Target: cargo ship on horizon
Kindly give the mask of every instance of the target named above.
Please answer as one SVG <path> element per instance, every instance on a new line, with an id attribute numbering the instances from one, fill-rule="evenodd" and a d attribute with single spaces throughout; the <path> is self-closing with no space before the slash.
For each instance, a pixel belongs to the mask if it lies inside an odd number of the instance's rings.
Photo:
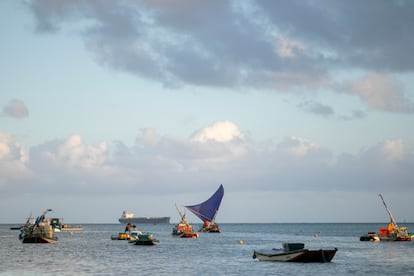
<path id="1" fill-rule="evenodd" d="M 119 218 L 119 222 L 123 224 L 131 223 L 132 224 L 170 224 L 170 217 L 137 217 L 132 213 L 127 211 L 123 211 L 121 218 Z"/>

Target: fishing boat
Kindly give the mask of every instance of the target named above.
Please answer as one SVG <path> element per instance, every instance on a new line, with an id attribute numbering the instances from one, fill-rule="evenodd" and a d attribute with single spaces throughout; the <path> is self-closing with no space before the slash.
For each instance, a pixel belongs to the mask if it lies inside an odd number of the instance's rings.
<path id="1" fill-rule="evenodd" d="M 367 232 L 369 233 L 360 237 L 360 241 L 379 241 L 394 241 L 412 241 L 414 238 L 414 233 L 408 233 L 407 227 L 402 227 L 398 226 L 395 219 L 387 205 L 382 195 L 380 193 L 379 196 L 389 216 L 390 220 L 387 227 L 383 227 L 379 228 L 379 235 L 375 232 Z"/>
<path id="2" fill-rule="evenodd" d="M 19 236 L 23 243 L 56 243 L 58 238 L 54 236 L 52 227 L 49 220 L 45 218 L 47 212 L 53 211 L 50 209 L 46 209 L 41 215 L 37 217 L 33 223 L 33 218 L 29 217 L 26 222 L 21 229 L 21 232 Z"/>
<path id="3" fill-rule="evenodd" d="M 313 250 L 305 249 L 303 243 L 283 243 L 283 249 L 273 249 L 270 251 L 265 252 L 263 251 L 261 252 L 254 250 L 253 259 L 257 259 L 260 261 L 285 262 L 292 262 L 311 263 L 315 262 L 319 263 L 323 263 L 330 262 L 336 254 L 337 248 L 329 249 L 325 249 Z"/>
<path id="4" fill-rule="evenodd" d="M 129 234 L 128 234 L 124 232 L 120 232 L 116 235 L 111 235 L 111 240 L 128 240 L 129 238 Z"/>
<path id="5" fill-rule="evenodd" d="M 22 230 L 20 229 L 24 226 L 23 225 L 21 226 L 15 226 L 8 228 L 11 230 Z"/>
<path id="6" fill-rule="evenodd" d="M 61 231 L 81 231 L 83 230 L 83 226 L 81 225 L 75 225 L 61 224 Z"/>
<path id="7" fill-rule="evenodd" d="M 134 224 L 169 224 L 170 222 L 170 217 L 137 217 L 132 213 L 127 211 L 123 211 L 123 212 L 120 219 L 119 217 L 119 222 L 125 224 L 129 223 Z"/>
<path id="8" fill-rule="evenodd" d="M 143 233 L 139 234 L 137 239 L 136 240 L 134 244 L 137 245 L 155 245 L 159 244 L 159 240 L 153 237 L 153 234 L 149 233 Z"/>
<path id="9" fill-rule="evenodd" d="M 203 223 L 198 232 L 205 232 L 220 233 L 221 231 L 218 225 L 215 221 L 222 199 L 224 195 L 224 189 L 222 183 L 215 193 L 207 200 L 201 203 L 196 205 L 186 206 L 185 207 L 198 217 Z"/>
<path id="10" fill-rule="evenodd" d="M 47 218 L 48 221 L 50 225 L 51 225 L 54 232 L 69 231 L 82 231 L 83 229 L 83 227 L 79 225 L 76 226 L 70 225 L 63 223 L 63 218 Z"/>
<path id="11" fill-rule="evenodd" d="M 111 240 L 125 240 L 134 241 L 138 239 L 138 235 L 142 234 L 142 232 L 137 230 L 135 225 L 130 225 L 132 224 L 128 223 L 124 231 L 125 232 L 120 232 L 116 235 L 111 235 Z"/>
<path id="12" fill-rule="evenodd" d="M 184 238 L 197 238 L 199 237 L 198 233 L 194 232 L 192 225 L 191 226 L 185 218 L 185 214 L 182 213 L 179 209 L 177 205 L 176 206 L 177 212 L 179 213 L 180 217 L 180 222 L 175 226 L 174 227 L 172 233 L 175 237 L 176 236 Z"/>
<path id="13" fill-rule="evenodd" d="M 368 232 L 367 234 L 360 237 L 360 241 L 364 241 L 379 242 L 380 240 L 380 239 L 377 233 L 375 232 Z"/>
<path id="14" fill-rule="evenodd" d="M 159 243 L 159 240 L 154 238 L 153 234 L 144 232 L 145 233 L 138 231 L 132 231 L 129 233 L 125 232 L 121 232 L 117 235 L 113 235 L 111 236 L 111 240 L 126 240 L 130 243 L 132 243 L 136 245 L 155 245 Z"/>

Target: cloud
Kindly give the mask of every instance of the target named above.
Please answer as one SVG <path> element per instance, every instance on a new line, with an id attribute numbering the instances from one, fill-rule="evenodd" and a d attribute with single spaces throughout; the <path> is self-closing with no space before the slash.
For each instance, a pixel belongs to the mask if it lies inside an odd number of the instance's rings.
<path id="1" fill-rule="evenodd" d="M 31 175 L 31 171 L 28 167 L 29 157 L 27 153 L 23 149 L 14 139 L 12 136 L 0 132 L 0 191 L 2 190 L 11 183 L 18 183 L 27 180 Z"/>
<path id="2" fill-rule="evenodd" d="M 201 130 L 197 133 L 193 135 L 192 140 L 198 142 L 205 142 L 209 140 L 220 142 L 227 142 L 236 139 L 244 140 L 244 135 L 239 131 L 237 126 L 233 123 L 229 121 L 220 121 L 215 123 L 211 126 Z"/>
<path id="3" fill-rule="evenodd" d="M 345 184 L 351 189 L 355 189 L 359 185 L 363 185 L 359 187 L 365 190 L 390 191 L 397 189 L 404 190 L 411 189 L 414 178 L 414 174 L 408 168 L 414 165 L 414 149 L 408 146 L 400 139 L 386 140 L 369 148 L 363 149 L 356 155 L 343 155 L 338 158 L 338 164 L 335 172 L 340 183 Z M 355 179 L 359 180 L 357 183 Z"/>
<path id="4" fill-rule="evenodd" d="M 58 31 L 68 22 L 83 22 L 81 33 L 88 47 L 102 63 L 146 77 L 167 81 L 175 81 L 203 85 L 233 86 L 242 82 L 248 83 L 257 73 L 264 79 L 268 71 L 274 74 L 299 72 L 310 76 L 324 74 L 329 67 L 344 66 L 363 68 L 381 68 L 383 64 L 397 71 L 413 69 L 414 61 L 410 54 L 414 41 L 410 36 L 412 19 L 410 11 L 414 11 L 414 4 L 408 2 L 380 1 L 375 3 L 375 10 L 371 2 L 349 1 L 345 3 L 338 1 L 315 1 L 292 1 L 281 3 L 274 3 L 263 1 L 252 1 L 248 3 L 241 3 L 229 1 L 194 1 L 190 4 L 186 1 L 175 1 L 173 5 L 163 1 L 137 1 L 109 2 L 59 1 L 38 0 L 30 2 L 29 6 L 36 17 L 38 31 Z M 343 16 L 347 10 L 352 10 L 348 16 Z"/>
<path id="5" fill-rule="evenodd" d="M 308 49 L 312 49 L 320 58 L 321 62 L 337 62 L 337 66 L 348 66 L 354 68 L 366 69 L 370 71 L 381 67 L 386 71 L 403 72 L 412 71 L 414 64 L 414 57 L 408 55 L 414 43 L 414 38 L 409 36 L 410 27 L 413 22 L 411 14 L 414 9 L 414 3 L 407 1 L 389 1 L 385 0 L 375 1 L 360 1 L 356 0 L 346 1 L 303 1 L 297 0 L 283 3 L 268 1 L 255 1 L 261 12 L 266 17 L 268 22 L 278 30 L 294 38 L 298 38 L 306 43 Z M 328 65 L 334 67 L 332 63 Z"/>
<path id="6" fill-rule="evenodd" d="M 357 154 L 343 154 L 335 157 L 330 150 L 304 138 L 292 136 L 261 150 L 257 150 L 248 140 L 239 138 L 244 136 L 233 123 L 226 121 L 211 124 L 185 140 L 156 134 L 155 130 L 144 129 L 134 145 L 128 146 L 119 141 L 109 148 L 104 141 L 90 146 L 83 142 L 80 134 L 72 135 L 63 140 L 50 141 L 32 148 L 29 155 L 24 152 L 11 137 L 5 135 L 1 136 L 0 150 L 1 158 L 0 188 L 3 194 L 17 194 L 23 190 L 29 193 L 76 194 L 110 195 L 137 193 L 149 195 L 154 193 L 163 194 L 195 191 L 202 187 L 207 187 L 214 183 L 225 183 L 231 190 L 244 191 L 279 191 L 346 192 L 391 191 L 397 188 L 406 191 L 412 190 L 414 155 L 414 149 L 405 144 L 401 139 L 386 140 L 369 148 L 363 149 Z M 230 138 L 223 139 L 222 134 L 216 134 L 212 129 L 221 129 L 226 124 L 230 125 Z M 208 134 L 209 139 L 197 141 L 193 139 L 200 134 Z"/>
<path id="7" fill-rule="evenodd" d="M 345 85 L 348 90 L 360 97 L 361 100 L 369 106 L 377 110 L 397 112 L 414 112 L 414 104 L 405 96 L 401 87 L 397 82 L 388 76 L 377 73 L 368 73 L 360 79 L 348 82 Z"/>
<path id="8" fill-rule="evenodd" d="M 215 183 L 225 183 L 229 190 L 244 192 L 254 191 L 313 192 L 345 192 L 392 191 L 399 189 L 407 192 L 412 191 L 414 156 L 414 148 L 401 139 L 389 139 L 360 151 L 356 154 L 343 154 L 335 156 L 330 149 L 303 137 L 291 136 L 258 150 L 249 138 L 232 121 L 219 121 L 197 131 L 185 139 L 158 134 L 154 128 L 142 129 L 134 145 L 127 145 L 120 141 L 110 145 L 105 141 L 90 145 L 85 143 L 80 134 L 73 134 L 64 139 L 49 141 L 33 147 L 26 153 L 10 135 L 0 134 L 0 188 L 3 195 L 19 194 L 23 191 L 33 194 L 46 193 L 52 194 L 101 195 L 123 195 L 133 193 L 149 195 L 163 195 L 198 191 Z"/>
<path id="9" fill-rule="evenodd" d="M 41 32 L 63 32 L 69 28 L 75 28 L 84 41 L 86 47 L 101 65 L 122 71 L 176 88 L 185 85 L 233 88 L 244 87 L 286 92 L 299 90 L 316 91 L 326 89 L 338 89 L 331 84 L 338 81 L 336 72 L 358 71 L 363 72 L 377 71 L 378 75 L 368 75 L 363 79 L 350 81 L 349 89 L 366 104 L 375 109 L 391 112 L 412 112 L 412 103 L 404 104 L 403 88 L 397 86 L 386 74 L 403 75 L 414 70 L 414 57 L 411 53 L 414 46 L 414 37 L 410 34 L 413 23 L 414 2 L 406 1 L 318 1 L 297 1 L 278 2 L 255 0 L 246 2 L 232 1 L 193 1 L 177 0 L 172 3 L 164 1 L 64 1 L 35 0 L 28 3 L 29 10 L 35 15 L 37 30 Z M 327 106 L 306 107 L 314 112 L 330 113 Z"/>
<path id="10" fill-rule="evenodd" d="M 20 100 L 16 99 L 10 101 L 8 105 L 6 105 L 3 109 L 3 113 L 8 116 L 14 118 L 20 119 L 23 118 L 28 117 L 29 113 L 28 109 L 24 102 Z"/>
<path id="11" fill-rule="evenodd" d="M 302 157 L 307 155 L 312 151 L 320 149 L 320 146 L 305 139 L 304 138 L 292 136 L 286 139 L 278 145 L 278 151 L 281 152 L 286 152 L 288 155 L 293 156 L 298 156 Z"/>
<path id="12" fill-rule="evenodd" d="M 297 52 L 301 52 L 305 50 L 305 48 L 301 43 L 287 38 L 281 37 L 277 39 L 276 50 L 277 53 L 280 57 L 285 58 L 294 58 L 297 56 Z"/>
<path id="13" fill-rule="evenodd" d="M 299 104 L 298 107 L 307 112 L 313 113 L 324 117 L 329 117 L 333 115 L 335 113 L 332 107 L 325 105 L 315 101 L 306 101 Z"/>

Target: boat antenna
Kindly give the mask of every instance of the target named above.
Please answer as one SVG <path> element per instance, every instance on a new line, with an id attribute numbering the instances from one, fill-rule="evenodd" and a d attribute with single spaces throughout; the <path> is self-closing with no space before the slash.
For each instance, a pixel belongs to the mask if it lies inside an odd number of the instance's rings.
<path id="1" fill-rule="evenodd" d="M 385 207 L 387 212 L 388 212 L 391 222 L 395 227 L 398 227 L 396 222 L 393 216 L 381 194 L 379 194 L 379 196 L 383 203 Z"/>
<path id="2" fill-rule="evenodd" d="M 176 210 L 177 210 L 180 216 L 181 220 L 181 221 L 185 221 L 185 214 L 182 213 L 178 207 L 176 203 L 175 204 Z"/>

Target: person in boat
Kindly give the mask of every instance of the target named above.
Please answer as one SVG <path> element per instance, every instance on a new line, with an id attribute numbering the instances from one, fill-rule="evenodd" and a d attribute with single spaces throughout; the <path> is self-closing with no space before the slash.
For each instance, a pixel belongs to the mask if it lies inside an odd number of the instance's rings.
<path id="1" fill-rule="evenodd" d="M 388 229 L 388 233 L 390 234 L 394 234 L 394 229 L 395 229 L 393 224 L 391 223 L 389 223 L 387 227 Z"/>
<path id="2" fill-rule="evenodd" d="M 136 225 L 132 225 L 131 235 L 133 233 L 137 233 L 135 234 L 140 235 L 143 233 L 141 231 L 137 230 Z"/>
<path id="3" fill-rule="evenodd" d="M 130 231 L 130 239 L 134 240 L 138 239 L 139 236 L 142 235 L 142 232 L 137 230 L 136 225 L 132 225 L 132 229 Z"/>
<path id="4" fill-rule="evenodd" d="M 131 229 L 131 225 L 132 224 L 128 223 L 125 228 L 124 232 L 128 234 L 130 234 Z"/>

